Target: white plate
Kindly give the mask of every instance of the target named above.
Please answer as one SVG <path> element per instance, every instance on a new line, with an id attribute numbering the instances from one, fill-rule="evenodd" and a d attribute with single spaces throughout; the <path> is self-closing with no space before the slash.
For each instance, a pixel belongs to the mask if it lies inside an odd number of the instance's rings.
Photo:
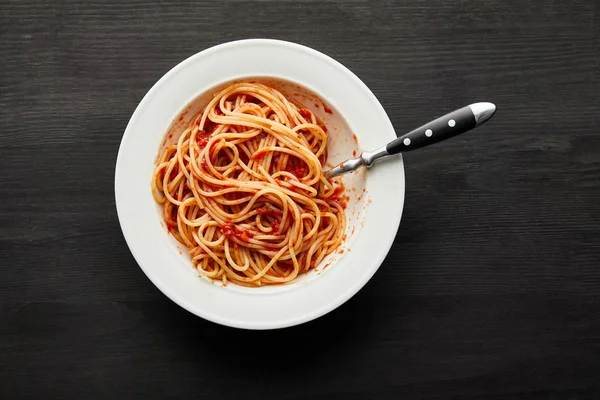
<path id="1" fill-rule="evenodd" d="M 349 70 L 333 59 L 310 48 L 287 42 L 272 40 L 254 39 L 226 43 L 203 51 L 182 62 L 162 77 L 150 90 L 137 107 L 125 131 L 118 154 L 115 176 L 115 193 L 118 216 L 127 243 L 138 264 L 153 283 L 172 300 L 192 313 L 219 324 L 248 329 L 270 329 L 296 325 L 316 318 L 338 307 L 363 287 L 382 263 L 392 244 L 400 222 L 404 197 L 404 170 L 401 156 L 382 162 L 370 170 L 343 176 L 351 200 L 346 211 L 348 220 L 347 238 L 340 250 L 329 257 L 315 270 L 301 277 L 292 284 L 259 288 L 244 288 L 231 284 L 223 287 L 198 276 L 184 247 L 176 242 L 166 231 L 159 208 L 152 197 L 150 183 L 159 149 L 167 132 L 178 134 L 188 118 L 199 110 L 218 87 L 242 79 L 266 81 L 315 112 L 324 120 L 329 130 L 329 162 L 336 163 L 352 156 L 353 149 L 374 149 L 396 138 L 391 122 L 372 92 Z M 325 113 L 323 104 L 332 109 L 333 114 Z"/>

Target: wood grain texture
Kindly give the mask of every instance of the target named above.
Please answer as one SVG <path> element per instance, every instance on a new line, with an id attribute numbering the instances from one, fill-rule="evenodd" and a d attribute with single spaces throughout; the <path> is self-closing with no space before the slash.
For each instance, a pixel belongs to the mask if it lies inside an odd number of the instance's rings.
<path id="1" fill-rule="evenodd" d="M 242 399 L 598 399 L 600 395 L 600 60 L 598 4 L 594 0 L 481 2 L 473 0 L 391 1 L 260 1 L 156 2 L 5 0 L 0 6 L 0 265 L 0 394 L 4 398 L 221 398 Z M 249 332 L 226 328 L 199 319 L 170 302 L 145 277 L 132 258 L 120 232 L 113 198 L 113 173 L 119 142 L 129 117 L 144 94 L 168 69 L 193 53 L 221 42 L 250 37 L 280 38 L 311 46 L 339 60 L 363 79 L 384 105 L 399 134 L 443 113 L 475 101 L 494 101 L 499 111 L 492 121 L 475 132 L 405 156 L 407 191 L 401 227 L 385 263 L 369 284 L 344 306 L 317 321 L 281 331 Z"/>

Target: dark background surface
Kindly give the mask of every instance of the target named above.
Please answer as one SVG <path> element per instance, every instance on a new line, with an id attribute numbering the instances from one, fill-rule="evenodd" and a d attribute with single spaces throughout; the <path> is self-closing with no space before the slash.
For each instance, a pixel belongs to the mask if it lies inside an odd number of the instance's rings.
<path id="1" fill-rule="evenodd" d="M 596 399 L 600 397 L 600 155 L 599 10 L 595 1 L 420 1 L 160 2 L 144 1 L 132 3 L 37 0 L 0 2 L 0 396 L 4 398 L 164 397 L 270 399 Z M 139 270 L 121 234 L 114 205 L 113 178 L 118 146 L 127 121 L 143 95 L 166 71 L 193 53 L 226 41 L 255 37 L 279 38 L 311 46 L 339 60 L 357 74 L 378 96 L 400 134 L 434 117 L 474 101 L 490 100 L 498 104 L 498 115 L 484 127 L 445 144 L 406 155 L 406 202 L 400 229 L 384 265 L 362 291 L 336 311 L 303 326 L 268 332 L 241 331 L 212 324 L 184 311 L 161 294 Z"/>

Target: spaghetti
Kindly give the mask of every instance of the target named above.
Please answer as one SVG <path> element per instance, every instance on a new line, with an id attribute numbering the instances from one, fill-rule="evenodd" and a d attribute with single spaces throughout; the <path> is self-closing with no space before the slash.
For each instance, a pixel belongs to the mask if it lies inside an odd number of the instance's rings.
<path id="1" fill-rule="evenodd" d="M 231 85 L 218 93 L 180 136 L 176 144 L 166 146 L 159 157 L 152 179 L 152 190 L 155 200 L 162 205 L 163 216 L 173 236 L 187 247 L 197 270 L 206 277 L 247 286 L 258 286 L 291 282 L 300 274 L 312 269 L 341 244 L 345 230 L 345 199 L 342 186 L 335 186 L 324 177 L 322 168 L 327 158 L 327 131 L 311 111 L 294 104 L 276 90 L 263 84 L 243 82 Z"/>

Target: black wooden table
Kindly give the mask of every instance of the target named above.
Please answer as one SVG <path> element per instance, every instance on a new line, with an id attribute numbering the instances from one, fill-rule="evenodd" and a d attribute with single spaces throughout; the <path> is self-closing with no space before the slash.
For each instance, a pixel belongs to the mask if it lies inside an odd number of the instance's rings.
<path id="1" fill-rule="evenodd" d="M 559 1 L 314 1 L 109 2 L 72 0 L 2 1 L 0 8 L 0 398 L 84 398 L 179 397 L 209 399 L 600 399 L 600 11 L 595 0 Z M 303 326 L 268 332 L 244 331 L 214 325 L 184 311 L 161 294 L 139 270 L 122 237 L 114 206 L 113 177 L 118 146 L 128 119 L 143 95 L 168 69 L 195 52 L 226 41 L 255 37 L 277 38 L 308 45 L 334 57 L 355 72 L 376 93 L 400 134 L 434 117 L 474 101 L 496 102 L 499 112 L 488 125 L 445 144 L 406 155 L 406 201 L 400 229 L 384 265 L 360 293 L 336 311 Z"/>

